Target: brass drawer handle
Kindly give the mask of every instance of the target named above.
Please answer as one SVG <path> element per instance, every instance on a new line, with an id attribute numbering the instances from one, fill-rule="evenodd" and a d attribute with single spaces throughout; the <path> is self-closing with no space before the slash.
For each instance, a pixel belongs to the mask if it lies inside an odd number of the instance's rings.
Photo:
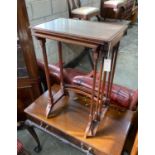
<path id="1" fill-rule="evenodd" d="M 85 145 L 82 143 L 81 144 L 81 149 L 85 152 L 86 152 L 87 155 L 92 155 L 92 148 L 90 147 L 88 148 L 83 146 Z M 87 149 L 86 150 L 86 148 L 87 148 Z"/>
<path id="2" fill-rule="evenodd" d="M 41 122 L 40 125 L 40 127 L 43 127 L 43 122 Z"/>
<path id="3" fill-rule="evenodd" d="M 87 151 L 86 150 L 87 155 L 92 155 L 92 148 L 90 146 Z"/>
<path id="4" fill-rule="evenodd" d="M 46 125 L 45 128 L 46 131 L 49 126 L 47 125 Z"/>

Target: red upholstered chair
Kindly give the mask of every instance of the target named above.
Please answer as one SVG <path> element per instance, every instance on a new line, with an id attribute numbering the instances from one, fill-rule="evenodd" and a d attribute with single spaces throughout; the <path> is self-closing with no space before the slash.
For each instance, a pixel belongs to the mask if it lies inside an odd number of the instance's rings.
<path id="1" fill-rule="evenodd" d="M 101 15 L 104 19 L 108 18 L 119 19 L 128 19 L 130 18 L 132 14 L 132 10 L 134 6 L 134 0 L 108 0 L 104 1 L 106 0 L 101 0 Z"/>
<path id="2" fill-rule="evenodd" d="M 24 148 L 23 149 L 23 145 L 17 138 L 17 155 L 18 155 L 23 152 Z"/>
<path id="3" fill-rule="evenodd" d="M 65 83 L 70 84 L 72 83 L 72 80 L 75 76 L 80 75 L 87 75 L 87 74 L 77 69 L 69 68 L 65 68 L 64 70 L 63 68 L 64 81 Z M 53 82 L 56 83 L 60 83 L 60 69 L 58 63 L 54 65 L 53 64 L 49 64 L 49 66 L 48 64 L 50 76 L 52 84 Z M 44 63 L 42 61 L 38 60 L 37 61 L 38 65 L 41 71 L 44 72 Z"/>
<path id="4" fill-rule="evenodd" d="M 113 84 L 112 88 L 111 99 L 111 103 L 118 106 L 135 111 L 137 109 L 138 99 L 138 90 L 133 90 L 126 87 L 115 84 Z M 82 86 L 87 87 L 87 88 L 92 89 L 93 79 L 92 77 L 88 76 L 77 76 L 73 78 L 73 84 Z M 96 83 L 96 92 L 98 89 L 98 83 Z M 105 87 L 105 92 L 106 94 L 107 87 Z"/>
<path id="5" fill-rule="evenodd" d="M 138 90 L 134 90 L 115 84 L 113 84 L 112 88 L 111 99 L 111 103 L 118 106 L 128 109 L 133 110 L 133 111 L 137 109 L 138 99 Z M 64 82 L 68 84 L 73 84 L 83 86 L 90 89 L 92 88 L 93 78 L 93 71 L 87 74 L 77 69 L 70 68 L 66 68 L 63 70 L 64 76 Z M 53 65 L 49 64 L 49 68 L 51 80 L 51 82 L 59 83 L 60 81 L 60 70 L 57 64 L 55 65 Z M 38 64 L 41 70 L 44 71 L 44 64 L 40 61 L 38 61 Z M 96 90 L 98 90 L 98 84 L 96 81 Z M 105 88 L 105 93 L 106 91 L 106 86 Z M 97 76 L 98 78 L 98 75 Z"/>
<path id="6" fill-rule="evenodd" d="M 25 150 L 23 145 L 21 141 L 18 139 L 17 140 L 17 155 L 29 155 L 27 151 Z"/>

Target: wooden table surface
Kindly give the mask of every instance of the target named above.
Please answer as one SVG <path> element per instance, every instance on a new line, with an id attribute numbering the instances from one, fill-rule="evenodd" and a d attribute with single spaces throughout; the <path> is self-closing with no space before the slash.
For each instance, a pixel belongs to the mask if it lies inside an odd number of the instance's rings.
<path id="1" fill-rule="evenodd" d="M 121 33 L 125 33 L 123 32 L 127 29 L 127 25 L 123 24 L 117 24 L 111 23 L 113 24 L 107 23 L 103 23 L 87 21 L 72 19 L 63 18 L 59 18 L 48 22 L 35 26 L 32 27 L 32 30 L 36 32 L 47 34 L 52 34 L 63 35 L 66 37 L 70 37 L 87 39 L 101 43 L 105 42 L 109 42 L 111 41 Z"/>
<path id="2" fill-rule="evenodd" d="M 45 111 L 47 104 L 48 97 L 48 93 L 46 92 L 41 96 L 28 107 L 25 110 L 28 116 L 29 116 L 47 124 L 52 127 L 53 127 L 59 131 L 66 134 L 71 137 L 91 147 L 95 150 L 98 152 L 94 154 L 111 155 L 120 155 L 122 151 L 131 123 L 132 117 L 133 115 L 131 111 L 127 111 L 121 112 L 111 108 L 108 111 L 104 119 L 101 123 L 99 127 L 98 131 L 95 137 L 85 139 L 84 136 L 84 132 L 88 122 L 89 108 L 84 106 L 73 99 L 72 92 L 70 95 L 69 100 L 67 97 L 63 97 L 59 102 L 63 102 L 67 104 L 67 106 L 56 116 L 52 118 L 47 119 L 45 115 Z M 54 93 L 59 90 L 59 88 L 56 84 L 52 89 Z"/>

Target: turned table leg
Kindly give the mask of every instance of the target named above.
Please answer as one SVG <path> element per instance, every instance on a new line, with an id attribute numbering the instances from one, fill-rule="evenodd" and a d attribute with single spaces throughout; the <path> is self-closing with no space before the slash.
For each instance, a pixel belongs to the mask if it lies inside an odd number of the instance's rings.
<path id="1" fill-rule="evenodd" d="M 40 38 L 37 39 L 39 40 L 43 55 L 44 62 L 45 70 L 46 79 L 48 88 L 48 104 L 46 110 L 46 117 L 48 118 L 49 115 L 53 106 L 54 106 L 53 99 L 52 90 L 51 89 L 50 74 L 49 76 L 48 61 L 47 56 L 45 42 L 46 44 L 46 39 Z"/>
<path id="2" fill-rule="evenodd" d="M 97 70 L 97 66 L 99 57 L 99 50 L 100 49 L 96 48 L 93 53 L 95 55 L 93 56 L 94 62 L 94 71 L 93 82 L 92 95 L 91 100 L 90 111 L 89 116 L 89 120 L 85 133 L 84 137 L 87 138 L 87 136 L 92 136 L 94 135 L 93 130 L 95 123 L 93 120 L 94 116 L 95 108 L 94 110 L 95 105 L 94 107 L 95 101 L 94 99 L 95 95 L 96 79 Z"/>
<path id="3" fill-rule="evenodd" d="M 99 125 L 99 123 L 104 117 L 109 108 L 110 103 L 111 93 L 113 82 L 116 65 L 117 55 L 118 54 L 119 42 L 116 46 L 112 47 L 111 44 L 108 44 L 106 49 L 102 48 L 97 48 L 94 52 L 94 73 L 93 77 L 92 96 L 91 101 L 89 118 L 89 122 L 86 129 L 84 138 L 85 137 L 86 138 L 89 136 L 95 136 L 96 133 Z M 99 75 L 99 76 L 98 80 L 96 76 L 97 74 L 97 65 L 99 60 L 99 56 L 101 59 Z M 96 86 L 98 87 L 97 94 L 97 102 L 94 100 L 95 96 Z M 108 80 L 106 84 L 106 79 Z M 98 82 L 95 81 L 99 80 L 98 81 Z M 98 85 L 95 84 L 98 83 Z M 106 93 L 105 91 L 106 89 Z"/>
<path id="4" fill-rule="evenodd" d="M 102 51 L 100 51 L 101 63 L 100 64 L 99 79 L 98 78 L 99 81 L 98 86 L 97 101 L 96 105 L 95 118 L 93 119 L 98 120 L 100 120 L 100 116 L 98 112 L 99 110 L 101 98 L 100 99 L 101 95 L 101 89 L 102 81 L 103 71 L 104 57 L 102 57 Z"/>
<path id="5" fill-rule="evenodd" d="M 114 76 L 115 71 L 116 67 L 116 63 L 118 54 L 119 47 L 119 43 L 114 47 L 112 57 L 111 71 L 109 85 L 110 83 L 109 87 L 108 94 L 107 93 L 109 100 L 111 96 L 111 94 L 112 88 Z"/>
<path id="6" fill-rule="evenodd" d="M 65 87 L 64 82 L 63 69 L 63 63 L 62 50 L 62 44 L 59 40 L 57 44 L 58 46 L 58 51 L 59 61 L 60 75 L 60 82 L 61 88 L 63 92 L 64 95 L 65 92 Z"/>

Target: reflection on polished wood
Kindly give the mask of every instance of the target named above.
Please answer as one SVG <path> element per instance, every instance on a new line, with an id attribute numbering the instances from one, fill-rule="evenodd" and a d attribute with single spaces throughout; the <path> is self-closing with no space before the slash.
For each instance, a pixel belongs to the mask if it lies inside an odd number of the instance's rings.
<path id="1" fill-rule="evenodd" d="M 66 95 L 69 88 L 73 89 L 72 85 L 66 88 L 63 79 L 62 51 L 61 42 L 74 44 L 78 45 L 82 45 L 93 49 L 93 70 L 94 68 L 93 77 L 93 83 L 91 93 L 87 96 L 91 98 L 91 103 L 89 115 L 89 119 L 87 127 L 85 131 L 85 137 L 91 136 L 95 136 L 98 128 L 99 127 L 99 123 L 105 114 L 109 107 L 110 102 L 111 87 L 112 87 L 115 70 L 117 55 L 119 47 L 119 43 L 121 39 L 126 31 L 128 25 L 122 25 L 105 23 L 101 23 L 86 21 L 81 21 L 72 19 L 68 19 L 60 18 L 61 19 L 56 19 L 52 21 L 45 23 L 32 27 L 33 33 L 35 37 L 39 40 L 42 50 L 44 59 L 46 79 L 48 86 L 48 97 L 49 95 L 48 104 L 46 110 L 46 116 L 48 119 L 53 111 L 54 106 L 56 106 L 60 99 Z M 45 42 L 46 44 L 46 39 L 56 40 L 58 43 L 59 66 L 60 68 L 61 90 L 62 96 L 56 99 L 51 93 L 51 87 L 48 66 L 48 61 L 46 53 Z M 101 76 L 99 83 L 101 85 L 99 86 L 103 91 L 98 90 L 98 98 L 95 94 L 95 90 L 97 78 L 96 76 L 97 70 L 97 66 L 101 58 L 103 65 L 106 59 L 111 59 L 110 70 L 107 70 L 102 69 L 100 72 L 101 75 L 103 72 L 103 80 Z M 75 90 L 84 95 L 87 95 L 84 91 L 84 87 L 81 87 L 78 91 L 79 87 L 76 85 L 74 85 Z M 108 79 L 107 90 L 106 95 L 103 93 L 105 88 L 105 79 Z M 97 97 L 97 102 L 96 104 L 95 97 Z M 56 102 L 52 99 L 55 98 Z"/>
<path id="2" fill-rule="evenodd" d="M 47 104 L 48 96 L 48 91 L 47 91 L 28 107 L 25 111 L 29 117 L 29 119 L 33 121 L 36 126 L 42 129 L 46 132 L 56 133 L 63 138 L 69 140 L 74 144 L 78 146 L 87 150 L 91 150 L 94 154 L 101 155 L 120 155 L 123 149 L 124 144 L 126 140 L 128 132 L 129 131 L 133 115 L 133 111 L 124 111 L 122 112 L 109 108 L 105 116 L 104 121 L 101 121 L 98 131 L 95 137 L 86 139 L 83 137 L 83 133 L 85 130 L 88 120 L 89 112 L 89 108 L 85 106 L 82 102 L 78 102 L 74 100 L 74 93 L 70 92 L 69 98 L 64 97 L 59 100 L 58 103 L 60 106 L 62 103 L 66 103 L 66 107 L 64 108 L 56 114 L 58 116 L 47 119 L 45 116 L 45 112 Z M 60 86 L 54 85 L 52 88 L 53 94 L 57 92 Z"/>
<path id="3" fill-rule="evenodd" d="M 138 155 L 138 134 L 137 132 L 135 139 L 131 153 L 131 155 Z"/>

